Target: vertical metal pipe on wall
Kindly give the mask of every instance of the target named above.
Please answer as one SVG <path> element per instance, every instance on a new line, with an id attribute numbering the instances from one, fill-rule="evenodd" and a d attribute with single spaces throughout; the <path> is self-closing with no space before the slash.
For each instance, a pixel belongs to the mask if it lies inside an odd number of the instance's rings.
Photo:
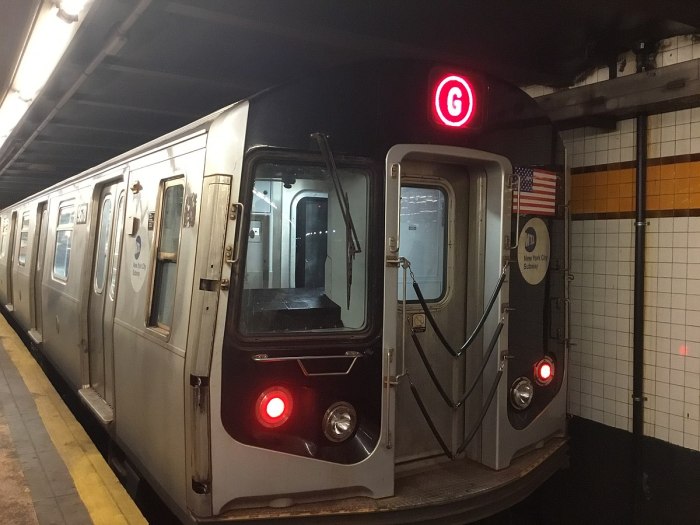
<path id="1" fill-rule="evenodd" d="M 644 493 L 644 475 L 642 442 L 644 430 L 644 395 L 643 390 L 644 368 L 644 281 L 645 259 L 646 207 L 647 151 L 647 115 L 637 116 L 636 151 L 637 158 L 636 181 L 635 253 L 634 262 L 634 303 L 633 326 L 633 390 L 632 394 L 633 406 L 632 426 L 634 443 L 633 472 L 633 489 L 634 523 L 642 523 L 642 508 Z"/>

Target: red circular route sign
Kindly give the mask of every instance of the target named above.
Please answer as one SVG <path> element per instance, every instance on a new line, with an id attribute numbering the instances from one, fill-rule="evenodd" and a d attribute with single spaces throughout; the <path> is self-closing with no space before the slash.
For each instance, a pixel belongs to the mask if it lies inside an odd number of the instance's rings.
<path id="1" fill-rule="evenodd" d="M 437 121 L 445 126 L 454 127 L 464 127 L 469 121 L 473 115 L 474 111 L 474 99 L 473 90 L 469 82 L 463 77 L 456 75 L 450 75 L 442 78 L 436 85 L 434 96 L 434 110 Z"/>

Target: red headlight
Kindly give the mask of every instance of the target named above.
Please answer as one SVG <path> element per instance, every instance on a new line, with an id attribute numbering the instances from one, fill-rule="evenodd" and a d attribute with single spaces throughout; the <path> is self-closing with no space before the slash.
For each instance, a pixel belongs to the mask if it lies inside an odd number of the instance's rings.
<path id="1" fill-rule="evenodd" d="M 260 424 L 268 428 L 275 428 L 285 423 L 289 418 L 291 414 L 293 406 L 293 402 L 291 394 L 286 388 L 278 386 L 274 386 L 263 391 L 258 398 L 256 404 L 256 415 Z"/>
<path id="2" fill-rule="evenodd" d="M 545 386 L 549 384 L 554 377 L 555 373 L 555 368 L 553 360 L 549 357 L 545 357 L 536 363 L 534 369 L 535 382 L 541 386 Z"/>

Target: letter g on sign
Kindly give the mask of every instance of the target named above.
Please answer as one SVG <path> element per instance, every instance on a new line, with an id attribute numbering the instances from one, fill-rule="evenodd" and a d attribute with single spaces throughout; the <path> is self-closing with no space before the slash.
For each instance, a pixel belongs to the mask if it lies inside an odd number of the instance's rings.
<path id="1" fill-rule="evenodd" d="M 469 121 L 473 114 L 474 106 L 474 99 L 472 87 L 466 79 L 457 75 L 450 75 L 445 77 L 438 83 L 434 93 L 434 110 L 438 120 L 441 124 L 451 127 L 462 127 Z"/>
<path id="2" fill-rule="evenodd" d="M 458 117 L 461 113 L 462 109 L 462 103 L 461 99 L 462 95 L 462 91 L 456 87 L 451 87 L 448 93 L 447 100 L 447 108 L 450 115 L 454 117 Z"/>

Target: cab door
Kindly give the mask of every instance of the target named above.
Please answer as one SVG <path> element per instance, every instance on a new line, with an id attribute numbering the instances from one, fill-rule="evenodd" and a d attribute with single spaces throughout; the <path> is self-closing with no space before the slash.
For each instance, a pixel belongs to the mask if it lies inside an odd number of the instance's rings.
<path id="1" fill-rule="evenodd" d="M 510 172 L 505 159 L 480 151 L 448 146 L 420 145 L 396 145 L 387 156 L 384 334 L 385 350 L 390 357 L 388 384 L 392 385 L 389 395 L 395 412 L 390 415 L 397 465 L 445 456 L 467 456 L 484 463 L 481 437 L 501 399 L 490 402 L 489 392 L 500 367 L 501 341 L 506 342 L 507 326 L 500 322 L 501 303 L 506 301 L 508 289 L 503 280 L 503 240 L 508 223 L 503 217 L 503 193 L 505 174 Z M 415 281 L 426 304 L 421 304 L 413 287 Z M 488 309 L 489 297 L 496 289 L 498 298 Z M 483 406 L 488 406 L 489 416 L 480 421 Z M 428 317 L 433 318 L 440 331 L 433 329 Z"/>

